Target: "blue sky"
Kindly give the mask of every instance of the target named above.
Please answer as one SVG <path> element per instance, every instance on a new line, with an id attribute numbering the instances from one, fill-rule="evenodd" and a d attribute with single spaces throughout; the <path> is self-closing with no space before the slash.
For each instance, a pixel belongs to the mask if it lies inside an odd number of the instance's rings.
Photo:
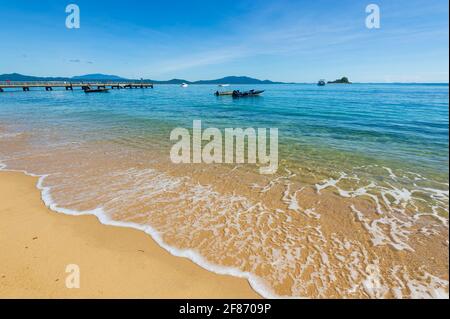
<path id="1" fill-rule="evenodd" d="M 213 0 L 165 1 L 148 0 L 104 1 L 58 0 L 22 1 L 0 0 L 0 73 L 18 72 L 23 74 L 43 76 L 69 76 L 90 73 L 114 74 L 126 77 L 160 79 L 182 78 L 190 80 L 211 79 L 231 75 L 243 75 L 279 81 L 314 82 L 321 78 L 334 79 L 345 75 L 355 82 L 448 82 L 449 34 L 449 9 L 447 0 L 342 0 L 338 1 L 326 0 L 282 0 L 276 1 L 256 0 L 217 1 Z M 371 3 L 378 4 L 381 10 L 381 29 L 369 29 L 365 28 L 366 6 Z M 71 3 L 78 4 L 81 12 L 81 29 L 67 29 L 65 7 Z"/>

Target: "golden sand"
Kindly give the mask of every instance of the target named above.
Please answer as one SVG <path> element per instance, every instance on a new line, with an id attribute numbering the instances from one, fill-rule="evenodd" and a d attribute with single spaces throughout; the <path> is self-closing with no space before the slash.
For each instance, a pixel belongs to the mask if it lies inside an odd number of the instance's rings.
<path id="1" fill-rule="evenodd" d="M 244 298 L 259 298 L 245 279 L 218 275 L 204 270 L 187 259 L 174 257 L 157 245 L 147 234 L 137 230 L 101 225 L 94 216 L 68 216 L 49 211 L 41 201 L 39 192 L 35 187 L 37 179 L 20 173 L 0 172 L 0 298 L 7 298 Z M 70 264 L 77 264 L 80 269 L 80 289 L 66 289 L 66 267 Z"/>

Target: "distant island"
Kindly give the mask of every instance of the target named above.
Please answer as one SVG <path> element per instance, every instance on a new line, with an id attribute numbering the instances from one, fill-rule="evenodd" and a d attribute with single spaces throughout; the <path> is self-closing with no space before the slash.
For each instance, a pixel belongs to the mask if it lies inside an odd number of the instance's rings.
<path id="1" fill-rule="evenodd" d="M 331 84 L 352 84 L 347 77 L 343 77 L 340 79 L 338 79 L 334 81 L 329 81 L 326 83 Z"/>
<path id="2" fill-rule="evenodd" d="M 98 74 L 92 74 L 70 77 L 40 77 L 24 75 L 16 73 L 4 74 L 0 75 L 0 81 L 19 81 L 23 82 L 32 81 L 65 81 L 69 82 L 74 81 L 109 81 L 114 82 L 127 81 L 135 81 L 133 82 L 141 81 L 141 79 L 129 79 L 114 75 Z M 158 84 L 180 84 L 184 83 L 191 84 L 235 84 L 239 85 L 244 84 L 288 84 L 283 82 L 276 82 L 268 80 L 261 80 L 245 76 L 229 76 L 218 79 L 210 80 L 189 81 L 184 79 L 173 79 L 164 81 L 148 79 L 142 79 L 142 81 Z"/>
<path id="3" fill-rule="evenodd" d="M 75 76 L 70 79 L 75 80 L 81 81 L 88 80 L 96 80 L 100 81 L 101 80 L 106 81 L 104 80 L 111 81 L 116 81 L 127 80 L 123 78 L 115 75 L 97 74 L 86 74 L 88 75 Z"/>

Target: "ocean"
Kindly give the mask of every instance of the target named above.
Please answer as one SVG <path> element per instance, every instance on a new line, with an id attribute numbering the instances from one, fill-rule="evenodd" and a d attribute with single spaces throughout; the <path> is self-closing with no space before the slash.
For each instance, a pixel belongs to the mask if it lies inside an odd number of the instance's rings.
<path id="1" fill-rule="evenodd" d="M 0 93 L 0 165 L 5 169 L 22 171 L 41 177 L 39 184 L 44 202 L 55 211 L 70 214 L 96 214 L 102 223 L 136 228 L 148 233 L 164 248 L 175 255 L 187 257 L 208 270 L 247 278 L 254 289 L 264 297 L 351 298 L 425 298 L 448 297 L 449 126 L 449 84 L 363 84 L 318 86 L 311 84 L 274 85 L 232 86 L 226 89 L 264 89 L 263 96 L 235 99 L 229 96 L 216 97 L 212 94 L 220 88 L 212 85 L 194 85 L 184 88 L 174 85 L 158 85 L 153 89 L 134 89 L 112 90 L 106 94 L 87 94 L 77 91 L 35 89 L 29 92 L 11 91 Z M 172 130 L 179 127 L 192 130 L 193 120 L 201 120 L 203 128 L 277 128 L 279 133 L 279 168 L 274 175 L 260 175 L 257 164 L 173 164 L 170 159 L 170 150 L 174 143 L 169 137 Z"/>

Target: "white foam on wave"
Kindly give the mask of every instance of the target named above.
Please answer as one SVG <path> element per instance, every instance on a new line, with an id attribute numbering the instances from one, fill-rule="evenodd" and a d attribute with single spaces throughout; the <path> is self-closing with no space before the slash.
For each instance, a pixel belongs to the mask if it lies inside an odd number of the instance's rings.
<path id="1" fill-rule="evenodd" d="M 383 211 L 379 200 L 377 196 L 368 192 L 368 191 L 376 186 L 374 183 L 370 183 L 369 185 L 361 187 L 355 190 L 345 190 L 339 187 L 338 184 L 341 180 L 346 179 L 348 175 L 342 172 L 338 179 L 329 179 L 322 182 L 322 184 L 315 184 L 316 190 L 319 195 L 322 190 L 331 187 L 335 188 L 340 196 L 346 198 L 354 198 L 362 196 L 366 196 L 371 198 L 375 203 L 376 207 L 376 211 L 379 215 L 383 215 Z M 351 177 L 351 179 L 358 179 L 355 177 Z"/>
<path id="2" fill-rule="evenodd" d="M 382 167 L 388 172 L 390 177 L 395 180 L 397 180 L 397 176 L 393 173 L 392 169 L 388 167 Z"/>
<path id="3" fill-rule="evenodd" d="M 283 176 L 280 176 L 274 179 L 269 181 L 265 186 L 261 186 L 255 183 L 250 186 L 255 189 L 259 189 L 259 192 L 263 194 L 263 193 L 267 193 L 269 191 L 275 186 L 279 184 L 284 181 L 288 181 L 292 178 L 296 176 L 297 175 L 293 173 L 287 168 L 285 168 L 287 175 Z"/>
<path id="4" fill-rule="evenodd" d="M 303 209 L 300 205 L 297 196 L 298 193 L 302 192 L 305 188 L 306 187 L 303 187 L 291 193 L 290 188 L 291 188 L 291 184 L 290 183 L 286 183 L 286 187 L 282 198 L 283 203 L 287 205 L 287 209 L 293 211 L 297 213 L 302 213 L 311 218 L 318 219 L 320 219 L 321 215 L 315 211 L 315 208 Z"/>
<path id="5" fill-rule="evenodd" d="M 337 183 L 347 176 L 347 174 L 343 173 L 341 173 L 340 177 L 336 179 L 331 178 L 327 180 L 323 181 L 323 183 L 321 184 L 315 184 L 316 190 L 319 195 L 321 191 L 321 190 L 325 189 L 329 187 L 336 187 Z"/>
<path id="6" fill-rule="evenodd" d="M 187 258 L 201 267 L 211 272 L 221 275 L 226 275 L 246 279 L 254 290 L 264 298 L 268 299 L 287 298 L 293 298 L 297 299 L 300 297 L 284 296 L 280 296 L 274 293 L 272 289 L 265 284 L 261 278 L 251 273 L 242 271 L 233 267 L 226 267 L 210 263 L 202 256 L 193 249 L 179 249 L 166 244 L 163 240 L 160 233 L 149 225 L 143 225 L 132 222 L 117 221 L 110 218 L 101 206 L 92 210 L 81 211 L 73 210 L 58 206 L 51 196 L 51 187 L 44 186 L 44 180 L 50 175 L 38 175 L 22 170 L 18 170 L 8 169 L 6 164 L 0 162 L 0 171 L 20 172 L 30 176 L 39 178 L 36 187 L 40 190 L 42 200 L 48 208 L 55 212 L 73 216 L 80 216 L 91 215 L 96 216 L 100 223 L 109 226 L 130 228 L 142 231 L 149 235 L 159 246 L 167 251 L 174 256 L 179 257 Z"/>
<path id="7" fill-rule="evenodd" d="M 429 192 L 433 194 L 432 197 L 438 199 L 447 199 L 448 201 L 449 196 L 449 192 L 448 190 L 444 190 L 426 187 L 423 187 L 415 191 L 418 192 L 420 191 L 425 192 Z M 448 183 L 447 186 L 448 188 Z"/>
<path id="8" fill-rule="evenodd" d="M 18 133 L 1 133 L 0 135 L 0 139 L 4 139 L 16 137 L 21 135 L 24 134 L 20 132 Z"/>
<path id="9" fill-rule="evenodd" d="M 382 280 L 378 262 L 377 260 L 375 263 L 367 265 L 365 277 L 362 283 L 364 290 L 372 299 L 380 299 L 385 298 L 386 293 L 390 290 L 382 284 Z"/>
<path id="10" fill-rule="evenodd" d="M 372 237 L 373 245 L 383 245 L 388 244 L 399 250 L 411 250 L 412 248 L 406 243 L 410 235 L 416 232 L 415 227 L 420 227 L 419 219 L 428 216 L 436 219 L 440 223 L 432 224 L 418 231 L 423 233 L 439 235 L 439 225 L 443 226 L 448 228 L 448 218 L 445 214 L 448 210 L 449 193 L 448 189 L 443 189 L 419 186 L 411 179 L 411 175 L 415 177 L 420 176 L 420 180 L 433 184 L 446 184 L 427 180 L 423 176 L 409 172 L 401 178 L 389 167 L 381 167 L 389 174 L 380 181 L 369 179 L 368 185 L 354 189 L 347 190 L 340 187 L 340 182 L 344 180 L 353 179 L 361 180 L 358 176 L 349 176 L 345 173 L 341 173 L 339 178 L 330 178 L 315 185 L 318 194 L 325 188 L 334 188 L 340 196 L 346 198 L 368 197 L 374 202 L 379 218 L 369 218 L 357 211 L 353 205 L 352 211 L 356 214 L 357 219 L 361 222 Z M 370 167 L 360 167 L 354 169 L 363 169 L 362 176 L 367 175 L 366 171 Z M 430 200 L 427 204 L 426 197 Z M 387 231 L 385 226 L 389 227 Z"/>
<path id="11" fill-rule="evenodd" d="M 425 272 L 422 277 L 420 282 L 419 280 L 409 278 L 407 274 L 404 275 L 405 279 L 407 282 L 407 286 L 410 292 L 410 297 L 413 299 L 449 299 L 449 294 L 444 287 L 448 287 L 449 283 L 448 281 L 437 277 Z M 425 286 L 424 282 L 428 283 Z"/>
<path id="12" fill-rule="evenodd" d="M 358 221 L 362 223 L 364 227 L 372 237 L 371 240 L 374 246 L 387 245 L 391 246 L 397 250 L 405 250 L 414 251 L 410 246 L 400 239 L 398 234 L 402 234 L 403 231 L 401 230 L 402 224 L 399 225 L 396 219 L 386 217 L 378 219 L 372 221 L 364 216 L 362 212 L 356 209 L 354 205 L 351 205 L 351 209 L 355 214 Z M 388 237 L 379 225 L 380 224 L 385 225 L 390 227 L 391 231 Z"/>

